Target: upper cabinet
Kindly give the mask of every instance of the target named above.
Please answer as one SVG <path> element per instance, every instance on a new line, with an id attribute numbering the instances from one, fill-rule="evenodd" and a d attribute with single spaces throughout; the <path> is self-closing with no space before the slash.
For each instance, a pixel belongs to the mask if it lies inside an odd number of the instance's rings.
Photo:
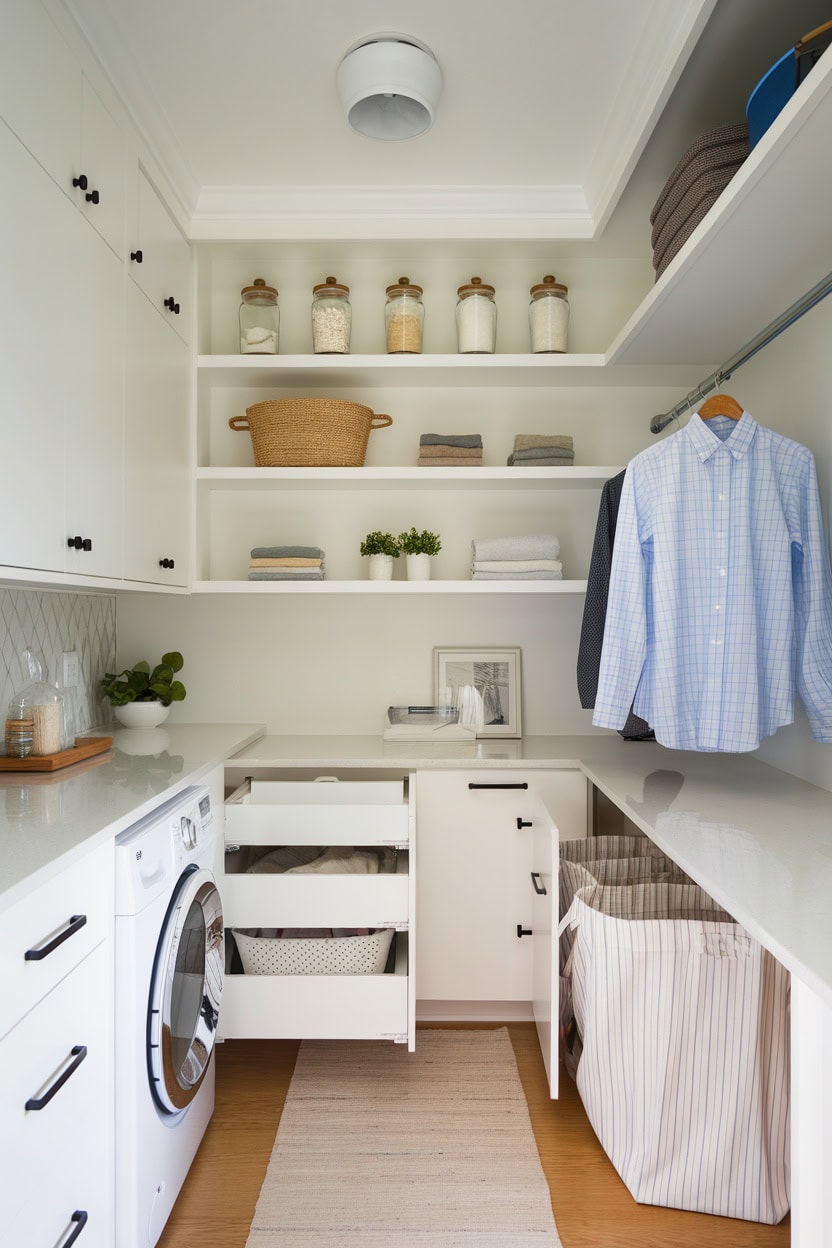
<path id="1" fill-rule="evenodd" d="M 85 181 L 87 185 L 78 187 L 78 199 L 85 216 L 121 260 L 124 254 L 125 234 L 125 180 L 127 164 L 124 139 L 119 129 L 87 80 L 82 78 L 82 110 L 81 149 L 79 182 Z"/>
<path id="2" fill-rule="evenodd" d="M 143 172 L 139 170 L 137 190 L 137 234 L 129 255 L 129 271 L 135 282 L 185 342 L 190 342 L 190 248 L 161 199 Z"/>

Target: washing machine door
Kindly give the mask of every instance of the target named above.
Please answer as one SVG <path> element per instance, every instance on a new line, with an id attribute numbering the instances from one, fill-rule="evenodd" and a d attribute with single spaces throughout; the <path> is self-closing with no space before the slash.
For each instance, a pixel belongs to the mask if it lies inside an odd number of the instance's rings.
<path id="1" fill-rule="evenodd" d="M 175 1115 L 188 1107 L 204 1078 L 214 1045 L 223 981 L 224 959 L 224 928 L 220 896 L 212 872 L 192 866 L 181 875 L 169 906 L 157 948 L 151 985 L 147 1034 L 149 1083 L 157 1104 L 164 1111 Z"/>

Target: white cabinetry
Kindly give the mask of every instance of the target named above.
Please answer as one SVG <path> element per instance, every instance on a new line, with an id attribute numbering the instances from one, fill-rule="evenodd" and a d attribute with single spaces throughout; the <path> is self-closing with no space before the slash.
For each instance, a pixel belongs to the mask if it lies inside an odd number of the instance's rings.
<path id="1" fill-rule="evenodd" d="M 137 204 L 137 235 L 130 253 L 130 274 L 157 310 L 186 342 L 190 340 L 190 248 L 156 191 L 142 171 L 138 169 L 136 186 Z"/>
<path id="2" fill-rule="evenodd" d="M 113 849 L 106 844 L 6 911 L 0 921 L 5 1006 L 0 1029 L 0 1137 L 7 1142 L 0 1182 L 5 1242 L 16 1245 L 60 1245 L 77 1240 L 79 1248 L 111 1248 L 113 1241 L 113 1056 L 112 981 Z"/>
<path id="3" fill-rule="evenodd" d="M 417 772 L 418 831 L 420 847 L 418 920 L 418 999 L 427 1002 L 476 1002 L 513 1003 L 515 1010 L 526 1010 L 533 997 L 533 894 L 530 880 L 534 865 L 533 841 L 538 825 L 552 826 L 547 810 L 555 811 L 562 836 L 583 836 L 586 824 L 586 783 L 578 770 L 490 769 Z"/>

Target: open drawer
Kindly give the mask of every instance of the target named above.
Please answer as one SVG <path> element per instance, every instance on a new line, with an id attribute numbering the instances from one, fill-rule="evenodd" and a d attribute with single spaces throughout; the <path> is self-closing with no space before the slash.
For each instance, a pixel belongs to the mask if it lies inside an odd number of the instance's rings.
<path id="1" fill-rule="evenodd" d="M 248 780 L 227 799 L 225 805 L 225 840 L 227 845 L 388 845 L 405 846 L 409 838 L 409 802 L 407 781 L 340 781 L 328 777 L 312 781 Z"/>
<path id="2" fill-rule="evenodd" d="M 408 933 L 395 934 L 388 972 L 376 975 L 247 975 L 240 973 L 226 973 L 218 1030 L 221 1038 L 352 1039 L 386 1039 L 408 1044 L 413 1049 L 414 1025 L 408 989 Z M 230 968 L 233 937 L 227 933 L 228 963 Z"/>
<path id="3" fill-rule="evenodd" d="M 234 873 L 236 853 L 226 853 L 222 891 L 225 920 L 228 927 L 333 927 L 338 928 L 405 927 L 409 920 L 409 854 L 401 850 L 396 854 L 395 871 L 363 875 L 340 873 L 326 874 L 284 873 L 270 874 Z"/>

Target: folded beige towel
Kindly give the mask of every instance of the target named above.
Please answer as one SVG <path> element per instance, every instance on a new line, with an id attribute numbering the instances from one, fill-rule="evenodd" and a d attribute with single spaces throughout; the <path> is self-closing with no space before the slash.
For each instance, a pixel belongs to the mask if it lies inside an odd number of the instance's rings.
<path id="1" fill-rule="evenodd" d="M 472 458 L 477 456 L 482 457 L 482 450 L 475 448 L 422 444 L 419 449 L 420 458 Z"/>
<path id="2" fill-rule="evenodd" d="M 550 447 L 562 449 L 573 449 L 573 438 L 569 435 L 559 435 L 555 434 L 547 435 L 515 435 L 513 451 Z"/>
<path id="3" fill-rule="evenodd" d="M 426 459 L 420 458 L 417 466 L 433 467 L 440 466 L 451 466 L 455 467 L 470 466 L 482 466 L 483 462 L 481 457 L 477 458 L 471 457 L 445 458 L 446 457 L 439 458 L 435 457 Z"/>
<path id="4" fill-rule="evenodd" d="M 286 557 L 282 558 L 252 558 L 249 565 L 254 568 L 279 567 L 292 567 L 296 568 L 313 567 L 317 568 L 321 566 L 321 559 L 298 557 Z"/>

